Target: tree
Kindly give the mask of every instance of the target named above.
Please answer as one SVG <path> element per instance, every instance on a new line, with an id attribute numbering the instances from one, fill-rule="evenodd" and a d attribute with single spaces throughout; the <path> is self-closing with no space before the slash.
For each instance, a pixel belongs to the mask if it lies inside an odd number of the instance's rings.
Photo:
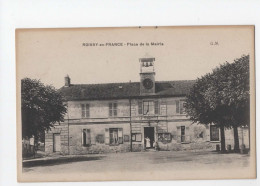
<path id="1" fill-rule="evenodd" d="M 197 81 L 191 90 L 187 98 L 187 102 L 185 107 L 186 111 L 190 117 L 194 122 L 198 122 L 204 124 L 211 124 L 213 123 L 219 127 L 221 132 L 221 150 L 225 152 L 225 141 L 224 128 L 234 128 L 234 149 L 237 150 L 239 149 L 239 141 L 237 127 L 249 124 L 249 80 L 249 56 L 242 56 L 241 58 L 234 61 L 234 63 L 229 63 L 227 62 L 219 67 L 215 68 L 212 73 L 209 73 L 202 77 L 197 79 Z"/>
<path id="2" fill-rule="evenodd" d="M 249 65 L 249 55 L 243 56 L 241 58 L 234 60 L 234 63 L 227 63 L 221 66 L 218 70 L 221 76 L 223 76 L 227 79 L 223 80 L 222 87 L 223 91 L 220 92 L 221 96 L 222 105 L 226 105 L 227 109 L 227 115 L 225 119 L 230 125 L 234 131 L 234 150 L 237 151 L 239 150 L 239 146 L 238 127 L 243 126 L 249 126 L 250 120 L 250 100 Z"/>
<path id="3" fill-rule="evenodd" d="M 21 82 L 21 88 L 22 110 L 22 137 L 27 138 L 34 137 L 36 142 L 42 136 L 44 132 L 49 130 L 53 127 L 54 123 L 60 122 L 64 120 L 64 115 L 66 112 L 66 107 L 63 103 L 62 96 L 58 93 L 54 87 L 50 86 L 46 86 L 38 80 L 28 78 L 24 78 Z"/>

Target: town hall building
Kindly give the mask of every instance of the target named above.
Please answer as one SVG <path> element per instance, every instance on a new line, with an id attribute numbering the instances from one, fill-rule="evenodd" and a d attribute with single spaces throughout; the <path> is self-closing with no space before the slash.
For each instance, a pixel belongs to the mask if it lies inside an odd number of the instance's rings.
<path id="1" fill-rule="evenodd" d="M 67 112 L 64 122 L 58 123 L 49 131 L 45 133 L 45 153 L 78 154 L 139 151 L 146 151 L 151 149 L 175 151 L 184 150 L 216 150 L 216 145 L 220 144 L 220 131 L 216 126 L 212 125 L 207 126 L 200 124 L 193 124 L 184 111 L 185 97 L 196 80 L 162 81 L 156 81 L 154 65 L 156 59 L 152 57 L 139 58 L 140 66 L 140 82 L 113 83 L 101 84 L 72 84 L 69 76 L 65 77 L 65 84 L 59 91 L 66 101 L 67 107 Z M 248 129 L 239 128 L 240 145 L 245 144 L 248 148 Z M 234 142 L 233 135 L 233 130 L 225 130 L 226 144 L 233 146 Z"/>

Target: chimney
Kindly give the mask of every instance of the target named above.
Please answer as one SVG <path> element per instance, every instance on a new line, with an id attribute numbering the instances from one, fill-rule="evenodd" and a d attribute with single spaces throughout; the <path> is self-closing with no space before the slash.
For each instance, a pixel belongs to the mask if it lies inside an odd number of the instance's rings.
<path id="1" fill-rule="evenodd" d="M 69 87 L 70 85 L 70 77 L 67 75 L 65 78 L 65 87 Z"/>

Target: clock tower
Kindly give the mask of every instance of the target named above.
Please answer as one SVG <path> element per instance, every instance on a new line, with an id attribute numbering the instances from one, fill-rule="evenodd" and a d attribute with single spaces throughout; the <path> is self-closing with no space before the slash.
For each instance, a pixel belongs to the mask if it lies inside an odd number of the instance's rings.
<path id="1" fill-rule="evenodd" d="M 139 59 L 140 65 L 140 95 L 151 95 L 155 94 L 155 79 L 154 64 L 155 58 L 151 57 L 145 57 Z"/>

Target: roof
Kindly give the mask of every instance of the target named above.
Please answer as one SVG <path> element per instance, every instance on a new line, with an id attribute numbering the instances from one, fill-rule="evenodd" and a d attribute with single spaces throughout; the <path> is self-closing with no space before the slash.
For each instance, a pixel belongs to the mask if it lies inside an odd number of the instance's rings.
<path id="1" fill-rule="evenodd" d="M 118 83 L 96 84 L 72 84 L 68 87 L 62 87 L 59 91 L 66 100 L 90 100 L 113 99 L 127 99 L 132 98 L 145 97 L 142 95 L 140 95 L 140 82 L 130 82 L 126 83 Z M 195 82 L 195 80 L 181 80 L 179 81 L 163 81 L 155 82 L 155 94 L 150 96 L 144 95 L 147 97 L 159 97 L 182 96 L 186 96 L 189 90 Z"/>

